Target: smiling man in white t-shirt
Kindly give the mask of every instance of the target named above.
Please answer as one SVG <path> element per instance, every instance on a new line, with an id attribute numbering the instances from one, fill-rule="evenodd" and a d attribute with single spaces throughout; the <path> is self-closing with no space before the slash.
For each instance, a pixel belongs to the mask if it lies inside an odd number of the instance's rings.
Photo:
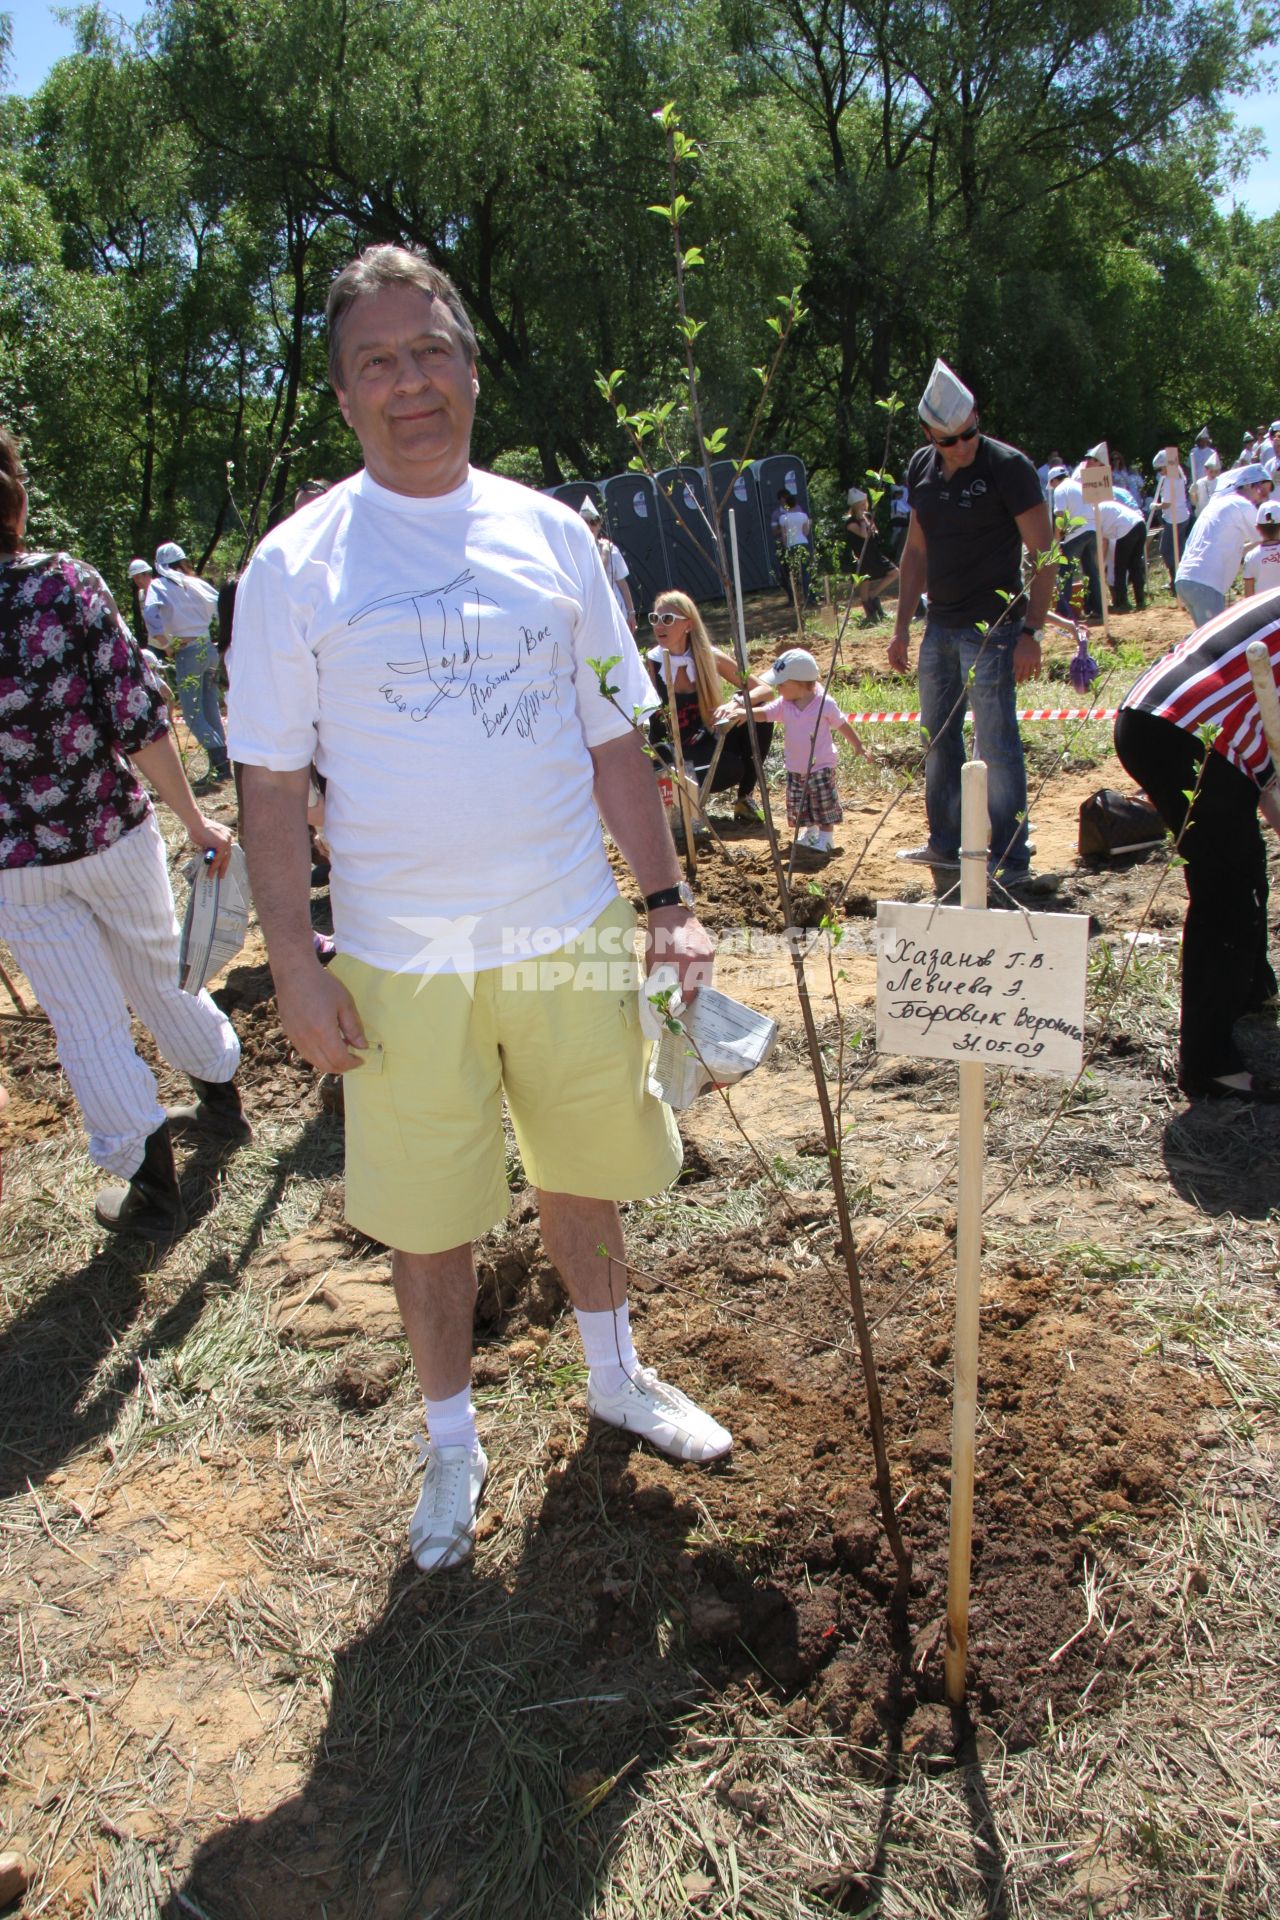
<path id="1" fill-rule="evenodd" d="M 637 1362 L 627 1319 L 624 1252 L 617 1204 L 669 1185 L 681 1162 L 672 1116 L 648 1094 L 631 952 L 632 912 L 618 895 L 600 834 L 602 816 L 646 896 L 648 959 L 660 945 L 690 990 L 710 976 L 710 941 L 690 911 L 653 774 L 629 716 L 653 699 L 584 521 L 568 507 L 468 463 L 478 385 L 475 335 L 453 284 L 416 254 L 376 246 L 342 271 L 329 293 L 330 377 L 365 466 L 279 527 L 259 547 L 239 586 L 231 679 L 231 750 L 243 767 L 250 870 L 286 1034 L 318 1070 L 346 1073 L 347 1215 L 354 1225 L 392 1247 L 395 1291 L 424 1394 L 430 1447 L 409 1541 L 423 1571 L 452 1567 L 470 1554 L 486 1466 L 469 1394 L 476 1277 L 471 1242 L 506 1216 L 503 1095 L 539 1205 L 545 1242 L 577 1310 L 589 1371 L 589 1410 L 680 1459 L 706 1462 L 729 1452 L 730 1433 Z M 312 760 L 324 775 L 337 958 L 327 973 L 312 952 L 308 907 L 307 787 Z M 616 695 L 607 700 L 591 661 L 612 658 Z"/>

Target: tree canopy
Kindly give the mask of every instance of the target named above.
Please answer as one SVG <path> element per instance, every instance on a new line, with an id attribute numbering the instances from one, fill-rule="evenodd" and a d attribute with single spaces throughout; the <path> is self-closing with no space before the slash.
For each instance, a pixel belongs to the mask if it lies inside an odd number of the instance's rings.
<path id="1" fill-rule="evenodd" d="M 1269 0 L 556 0 L 159 0 L 136 32 L 96 7 L 78 13 L 78 46 L 31 99 L 0 99 L 0 408 L 22 438 L 35 483 L 33 527 L 114 571 L 167 536 L 229 569 L 303 478 L 349 472 L 357 457 L 326 382 L 323 303 L 332 272 L 364 243 L 411 242 L 454 277 L 477 324 L 482 388 L 475 457 L 538 484 L 618 470 L 631 453 L 594 377 L 620 367 L 638 404 L 673 391 L 680 358 L 668 229 L 650 209 L 668 197 L 666 149 L 654 110 L 673 100 L 693 141 L 682 234 L 700 262 L 692 290 L 707 416 L 728 424 L 730 450 L 756 403 L 776 296 L 798 285 L 806 314 L 767 398 L 767 441 L 804 457 L 822 495 L 882 464 L 885 395 L 914 399 L 936 353 L 951 360 L 976 391 L 988 429 L 1035 452 L 1080 450 L 1102 436 L 1138 455 L 1211 424 L 1222 443 L 1275 412 L 1279 222 L 1218 211 L 1217 196 L 1246 157 L 1223 100 L 1252 81 L 1277 31 Z M 900 413 L 890 466 L 913 444 L 911 404 Z"/>

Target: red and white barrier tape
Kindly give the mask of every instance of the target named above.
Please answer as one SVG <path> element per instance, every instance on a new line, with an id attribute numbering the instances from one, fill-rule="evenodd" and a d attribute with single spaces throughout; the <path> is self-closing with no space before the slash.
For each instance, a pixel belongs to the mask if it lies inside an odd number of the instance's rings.
<path id="1" fill-rule="evenodd" d="M 1020 721 L 1077 720 L 1110 720 L 1116 717 L 1118 709 L 1094 708 L 1090 709 L 1035 709 L 1019 710 L 1016 717 Z M 918 724 L 922 717 L 920 712 L 885 712 L 848 713 L 843 717 L 853 725 L 907 723 Z"/>

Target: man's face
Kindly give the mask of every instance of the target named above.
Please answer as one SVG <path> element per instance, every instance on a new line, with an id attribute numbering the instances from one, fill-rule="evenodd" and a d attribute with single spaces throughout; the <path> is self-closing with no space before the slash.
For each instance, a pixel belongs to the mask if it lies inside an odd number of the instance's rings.
<path id="1" fill-rule="evenodd" d="M 358 438 L 370 477 L 392 491 L 419 496 L 441 495 L 458 487 L 466 478 L 478 383 L 474 364 L 468 357 L 447 306 L 416 287 L 394 285 L 357 298 L 341 322 L 341 383 L 336 389 L 343 416 Z"/>
<path id="2" fill-rule="evenodd" d="M 1268 481 L 1262 481 L 1250 485 L 1240 490 L 1244 498 L 1256 506 L 1261 505 L 1263 501 L 1270 497 L 1273 490 L 1272 483 Z"/>
<path id="3" fill-rule="evenodd" d="M 979 444 L 978 418 L 975 411 L 955 434 L 943 435 L 926 426 L 925 431 L 929 440 L 938 450 L 945 467 L 950 471 L 966 467 L 975 459 Z"/>

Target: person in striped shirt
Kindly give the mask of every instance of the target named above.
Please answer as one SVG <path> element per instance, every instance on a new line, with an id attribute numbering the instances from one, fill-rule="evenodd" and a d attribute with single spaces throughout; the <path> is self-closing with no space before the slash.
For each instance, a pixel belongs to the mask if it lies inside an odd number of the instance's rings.
<path id="1" fill-rule="evenodd" d="M 1116 752 L 1129 773 L 1144 788 L 1178 842 L 1188 894 L 1183 940 L 1178 1084 L 1191 1099 L 1280 1103 L 1280 1089 L 1248 1071 L 1233 1035 L 1239 1017 L 1272 1001 L 1278 989 L 1267 951 L 1267 867 L 1258 815 L 1280 833 L 1280 795 L 1245 651 L 1254 639 L 1267 645 L 1274 669 L 1280 662 L 1280 590 L 1249 598 L 1219 615 L 1146 670 L 1122 700 L 1115 727 Z"/>

